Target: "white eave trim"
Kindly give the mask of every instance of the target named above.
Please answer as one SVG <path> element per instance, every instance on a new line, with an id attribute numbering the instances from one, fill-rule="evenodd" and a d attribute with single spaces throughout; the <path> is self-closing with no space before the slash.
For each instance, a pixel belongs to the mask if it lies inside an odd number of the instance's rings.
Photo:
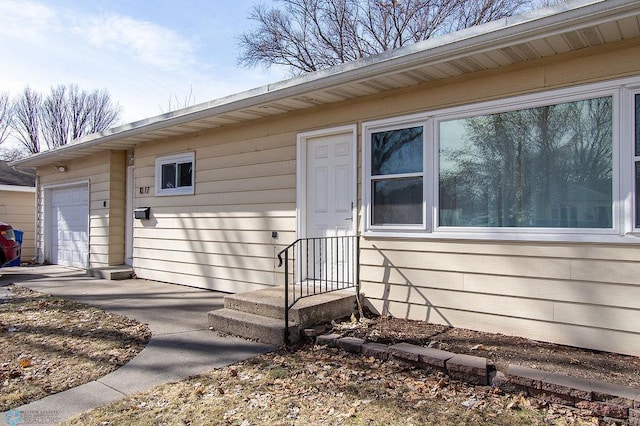
<path id="1" fill-rule="evenodd" d="M 0 191 L 16 192 L 29 193 L 35 193 L 35 188 L 33 187 L 28 186 L 8 185 L 0 185 Z"/>

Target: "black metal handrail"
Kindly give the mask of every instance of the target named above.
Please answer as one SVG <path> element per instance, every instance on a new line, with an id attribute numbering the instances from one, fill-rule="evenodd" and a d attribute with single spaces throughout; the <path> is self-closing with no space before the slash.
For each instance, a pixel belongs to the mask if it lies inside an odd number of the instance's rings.
<path id="1" fill-rule="evenodd" d="M 299 238 L 276 255 L 279 261 L 278 268 L 284 265 L 285 285 L 285 344 L 289 345 L 289 310 L 302 298 L 333 291 L 356 287 L 359 288 L 359 235 L 352 236 Z M 356 294 L 360 294 L 358 288 Z"/>

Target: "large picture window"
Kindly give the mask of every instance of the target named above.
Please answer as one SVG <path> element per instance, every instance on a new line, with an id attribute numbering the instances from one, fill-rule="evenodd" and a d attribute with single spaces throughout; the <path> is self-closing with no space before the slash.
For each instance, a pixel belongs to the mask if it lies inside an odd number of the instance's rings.
<path id="1" fill-rule="evenodd" d="M 193 180 L 194 182 L 194 156 L 192 152 L 187 154 L 173 155 L 156 159 L 156 195 L 189 195 L 194 193 Z"/>
<path id="2" fill-rule="evenodd" d="M 528 239 L 550 241 L 636 242 L 640 232 L 640 78 L 629 78 L 456 107 L 363 123 L 363 233 L 373 236 L 503 239 Z"/>
<path id="3" fill-rule="evenodd" d="M 611 96 L 439 122 L 439 225 L 467 227 L 578 228 L 612 228 L 613 191 L 612 180 L 613 162 L 612 114 Z"/>

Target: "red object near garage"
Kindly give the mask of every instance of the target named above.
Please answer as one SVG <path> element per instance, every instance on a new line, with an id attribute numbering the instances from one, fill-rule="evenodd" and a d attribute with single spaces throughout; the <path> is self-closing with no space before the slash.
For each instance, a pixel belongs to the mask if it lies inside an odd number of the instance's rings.
<path id="1" fill-rule="evenodd" d="M 9 263 L 20 257 L 20 253 L 21 249 L 20 244 L 17 240 L 12 226 L 8 224 L 0 222 L 0 267 Z"/>

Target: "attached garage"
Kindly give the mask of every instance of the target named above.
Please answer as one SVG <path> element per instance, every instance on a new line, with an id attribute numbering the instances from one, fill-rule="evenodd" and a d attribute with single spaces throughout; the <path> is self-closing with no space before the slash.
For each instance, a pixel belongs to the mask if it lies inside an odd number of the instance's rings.
<path id="1" fill-rule="evenodd" d="M 48 189 L 49 209 L 50 226 L 48 259 L 51 263 L 56 264 L 81 268 L 86 268 L 88 263 L 89 239 L 88 225 L 89 217 L 89 192 L 87 183 L 77 186 Z"/>

